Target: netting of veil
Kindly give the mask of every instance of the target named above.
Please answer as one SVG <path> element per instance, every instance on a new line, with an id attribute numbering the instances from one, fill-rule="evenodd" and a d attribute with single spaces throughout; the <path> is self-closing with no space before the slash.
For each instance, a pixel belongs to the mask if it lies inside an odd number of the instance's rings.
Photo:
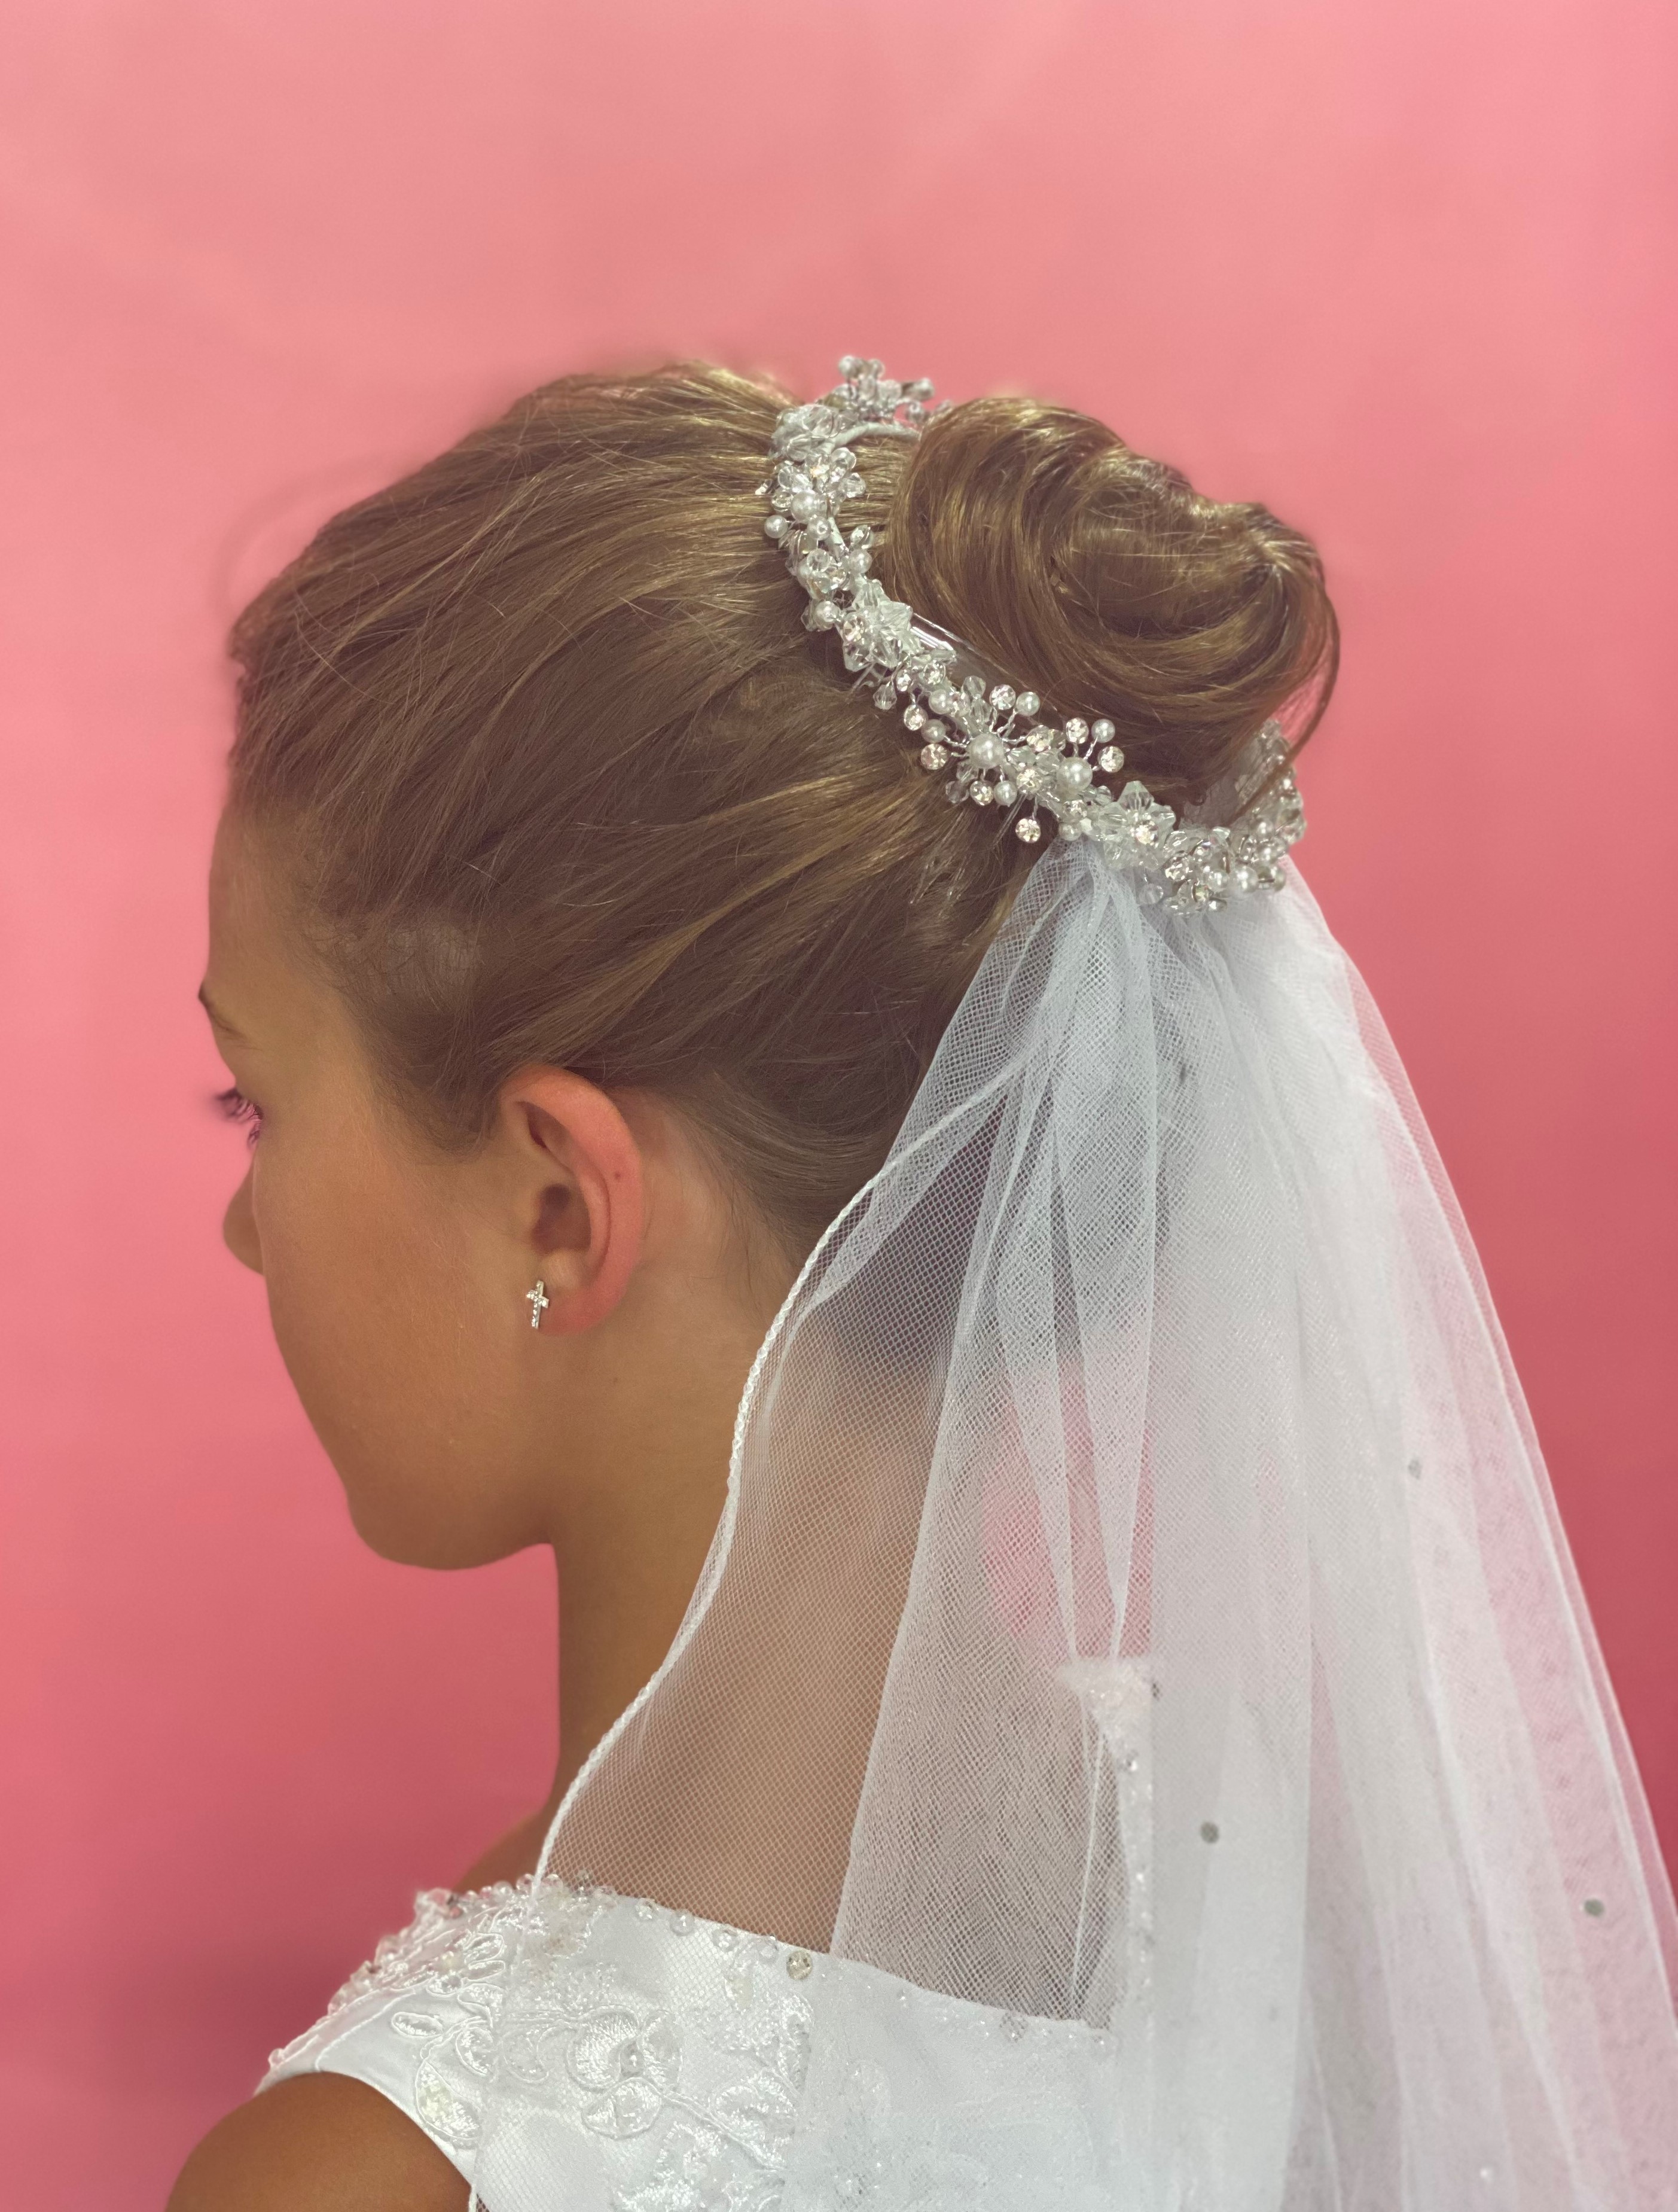
<path id="1" fill-rule="evenodd" d="M 585 1768 L 554 1822 L 543 1865 L 1015 2014 L 1088 2024 L 1093 2057 L 1080 2095 L 1124 2212 L 1433 2212 L 1667 2206 L 1678 2171 L 1677 1923 L 1644 1801 L 1521 1399 L 1469 1243 L 1379 1019 L 1301 883 L 1214 915 L 1165 912 L 1086 842 L 1045 854 L 966 997 L 885 1166 L 822 1240 L 773 1327 L 744 1394 L 726 1511 L 683 1628 L 659 1674 Z M 503 2015 L 482 2172 L 494 2212 L 548 2212 L 537 2163 L 519 2155 L 518 1978 L 542 1971 L 533 1932 Z M 821 2142 L 827 2099 L 819 1999 L 794 2145 Z"/>

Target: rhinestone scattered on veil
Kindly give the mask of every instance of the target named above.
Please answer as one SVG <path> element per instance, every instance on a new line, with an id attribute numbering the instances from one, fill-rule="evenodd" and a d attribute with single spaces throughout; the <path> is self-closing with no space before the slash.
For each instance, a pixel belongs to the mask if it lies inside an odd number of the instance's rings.
<path id="1" fill-rule="evenodd" d="M 764 526 L 808 595 L 807 628 L 838 633 L 846 667 L 920 740 L 919 760 L 928 773 L 944 774 L 950 802 L 997 809 L 1023 843 L 1038 843 L 1048 823 L 1062 839 L 1093 838 L 1118 866 L 1142 876 L 1144 895 L 1177 909 L 1221 908 L 1232 895 L 1281 886 L 1282 858 L 1305 831 L 1303 807 L 1291 772 L 1275 773 L 1288 750 L 1279 724 L 1266 722 L 1236 766 L 1235 789 L 1259 793 L 1223 823 L 1182 819 L 1136 779 L 1117 785 L 1125 761 L 1110 720 L 1073 717 L 1057 726 L 1041 718 L 1039 695 L 970 672 L 958 678 L 956 663 L 978 657 L 891 598 L 870 572 L 872 531 L 865 523 L 844 530 L 839 511 L 865 490 L 853 448 L 866 435 L 916 436 L 935 407 L 929 382 L 887 379 L 880 362 L 846 356 L 839 365 L 843 380 L 821 400 L 784 410 L 771 441 L 772 475 L 759 493 L 772 507 Z"/>

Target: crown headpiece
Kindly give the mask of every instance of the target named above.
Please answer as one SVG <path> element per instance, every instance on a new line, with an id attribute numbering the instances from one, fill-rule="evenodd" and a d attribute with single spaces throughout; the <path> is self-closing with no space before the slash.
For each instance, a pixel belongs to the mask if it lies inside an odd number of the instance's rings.
<path id="1" fill-rule="evenodd" d="M 944 791 L 952 803 L 997 808 L 1026 844 L 1040 841 L 1047 820 L 1062 839 L 1094 838 L 1119 867 L 1142 874 L 1144 894 L 1176 909 L 1220 908 L 1231 895 L 1281 886 L 1283 855 L 1305 831 L 1303 807 L 1291 772 L 1277 773 L 1288 751 L 1280 725 L 1267 721 L 1203 805 L 1180 817 L 1137 780 L 1118 783 L 1125 762 L 1112 721 L 1071 717 L 1057 726 L 1040 718 L 1039 695 L 995 678 L 972 649 L 891 598 L 869 571 L 873 532 L 865 523 L 843 529 L 839 513 L 865 490 L 854 447 L 866 435 L 917 436 L 936 407 L 929 382 L 904 383 L 886 377 L 880 362 L 846 356 L 839 365 L 842 381 L 821 400 L 784 410 L 771 441 L 772 475 L 760 490 L 772 509 L 764 526 L 810 599 L 803 618 L 810 630 L 837 632 L 846 667 L 919 738 L 922 767 L 948 775 Z"/>

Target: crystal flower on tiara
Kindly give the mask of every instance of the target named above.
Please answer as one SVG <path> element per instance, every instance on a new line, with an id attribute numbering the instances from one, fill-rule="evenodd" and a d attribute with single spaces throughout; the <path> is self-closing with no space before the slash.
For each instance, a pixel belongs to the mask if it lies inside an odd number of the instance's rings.
<path id="1" fill-rule="evenodd" d="M 803 619 L 812 631 L 836 631 L 847 669 L 920 740 L 919 762 L 929 773 L 949 772 L 944 790 L 952 803 L 997 808 L 1024 843 L 1038 843 L 1048 819 L 1062 839 L 1093 838 L 1118 867 L 1142 875 L 1143 895 L 1178 910 L 1220 908 L 1231 895 L 1281 886 L 1283 856 L 1305 832 L 1304 810 L 1291 771 L 1276 772 L 1288 754 L 1282 730 L 1272 720 L 1257 732 L 1205 811 L 1227 819 L 1180 817 L 1134 779 L 1113 789 L 1125 761 L 1111 720 L 1071 716 L 1057 726 L 1042 719 L 1037 693 L 988 679 L 974 652 L 889 597 L 870 570 L 872 532 L 866 524 L 843 529 L 839 512 L 865 490 L 853 448 L 865 435 L 917 436 L 935 407 L 929 382 L 887 379 L 880 362 L 848 355 L 839 363 L 842 381 L 821 400 L 790 408 L 779 415 L 771 444 L 772 475 L 759 490 L 772 508 L 764 526 L 810 600 Z"/>

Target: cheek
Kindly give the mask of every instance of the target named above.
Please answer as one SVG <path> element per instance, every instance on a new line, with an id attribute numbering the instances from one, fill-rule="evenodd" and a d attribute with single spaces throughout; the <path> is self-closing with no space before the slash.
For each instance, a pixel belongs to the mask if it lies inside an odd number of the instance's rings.
<path id="1" fill-rule="evenodd" d="M 515 1477 L 522 1457 L 513 1423 L 517 1395 L 506 1342 L 517 1331 L 488 1327 L 491 1299 L 476 1279 L 482 1267 L 466 1224 L 372 1151 L 358 1154 L 342 1138 L 300 1174 L 280 1142 L 263 1139 L 251 1181 L 251 1202 L 276 1340 L 306 1414 L 343 1482 L 357 1532 L 379 1553 L 407 1563 L 440 1566 L 480 1564 L 532 1541 Z"/>

